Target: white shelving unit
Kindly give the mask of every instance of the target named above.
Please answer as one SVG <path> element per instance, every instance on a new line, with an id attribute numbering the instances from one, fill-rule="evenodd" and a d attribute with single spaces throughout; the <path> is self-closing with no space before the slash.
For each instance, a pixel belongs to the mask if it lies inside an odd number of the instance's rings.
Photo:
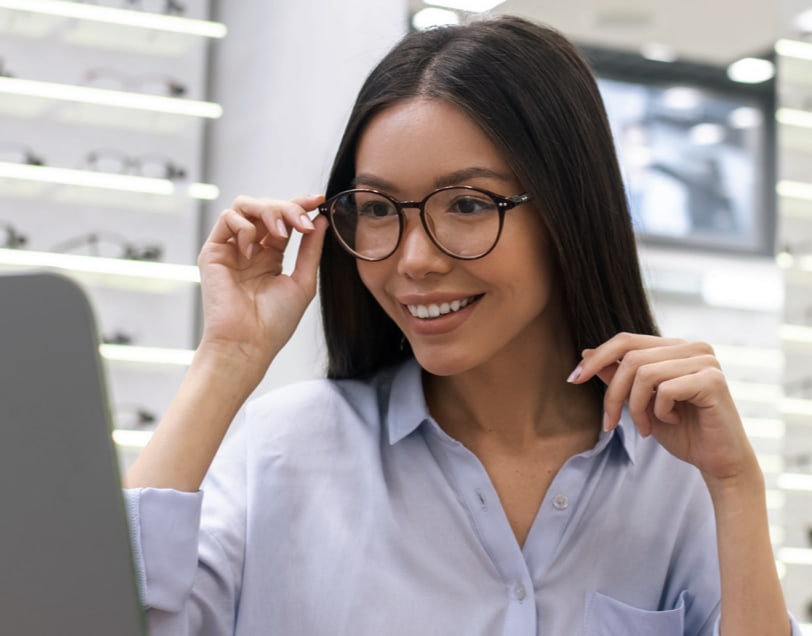
<path id="1" fill-rule="evenodd" d="M 784 470 L 779 477 L 779 483 L 785 495 L 784 516 L 785 540 L 777 555 L 783 567 L 786 595 L 791 610 L 802 620 L 812 623 L 812 478 L 812 43 L 781 39 L 776 45 L 778 69 L 778 108 L 776 116 L 778 139 L 778 241 L 783 250 L 777 261 L 782 268 L 785 302 L 782 326 L 779 331 L 785 361 L 783 383 L 782 420 L 785 432 L 784 445 Z"/>
<path id="2" fill-rule="evenodd" d="M 124 333 L 126 344 L 104 343 L 99 350 L 106 364 L 114 418 L 123 403 L 159 415 L 166 407 L 193 355 L 199 278 L 195 262 L 200 239 L 202 204 L 219 196 L 218 187 L 200 178 L 206 125 L 220 117 L 223 108 L 205 98 L 209 43 L 227 35 L 225 25 L 207 19 L 207 2 L 188 3 L 189 15 L 166 15 L 130 8 L 125 1 L 90 3 L 61 0 L 0 0 L 0 270 L 47 269 L 62 272 L 81 282 L 91 297 L 103 337 Z M 161 262 L 123 259 L 120 244 L 91 245 L 90 236 L 114 236 L 130 244 L 160 245 Z M 121 173 L 94 169 L 88 158 L 101 149 L 113 149 L 126 159 Z M 138 167 L 146 156 L 159 158 L 168 166 L 183 166 L 182 174 L 159 178 L 139 173 Z M 126 447 L 142 444 L 149 434 L 149 426 L 115 433 L 127 464 Z M 24 245 L 5 245 L 8 228 L 27 239 Z M 10 158 L 15 149 L 24 151 L 22 158 Z M 42 162 L 26 160 L 26 154 L 42 158 Z M 153 87 L 174 89 L 155 93 Z"/>

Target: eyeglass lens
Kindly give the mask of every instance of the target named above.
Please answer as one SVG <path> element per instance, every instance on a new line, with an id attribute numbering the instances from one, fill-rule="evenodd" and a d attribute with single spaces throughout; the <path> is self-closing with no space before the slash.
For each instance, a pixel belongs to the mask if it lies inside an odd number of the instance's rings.
<path id="1" fill-rule="evenodd" d="M 475 258 L 488 252 L 496 243 L 500 230 L 500 217 L 498 203 L 487 193 L 467 188 L 449 188 L 435 191 L 424 201 L 424 212 L 427 228 L 432 238 L 443 251 L 461 258 Z M 386 258 L 398 247 L 403 222 L 395 202 L 380 194 L 362 190 L 354 190 L 339 195 L 333 199 L 330 208 L 331 217 L 334 229 L 341 241 L 352 252 L 364 259 L 375 260 Z"/>

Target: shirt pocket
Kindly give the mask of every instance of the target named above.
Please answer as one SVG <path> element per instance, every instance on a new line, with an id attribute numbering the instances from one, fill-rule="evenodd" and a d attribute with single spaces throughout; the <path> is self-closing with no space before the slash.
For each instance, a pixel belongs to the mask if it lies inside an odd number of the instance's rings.
<path id="1" fill-rule="evenodd" d="M 597 592 L 592 593 L 587 599 L 585 615 L 584 636 L 684 636 L 684 618 L 686 598 L 686 592 L 682 591 L 674 608 L 669 610 L 655 611 L 639 609 Z"/>

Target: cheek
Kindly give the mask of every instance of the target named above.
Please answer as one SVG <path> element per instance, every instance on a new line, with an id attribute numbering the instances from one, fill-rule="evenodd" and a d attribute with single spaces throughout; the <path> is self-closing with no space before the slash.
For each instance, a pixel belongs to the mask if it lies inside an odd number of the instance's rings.
<path id="1" fill-rule="evenodd" d="M 357 261 L 357 271 L 362 282 L 367 289 L 382 307 L 389 313 L 391 313 L 386 303 L 384 293 L 386 277 L 386 270 L 384 266 L 384 262 L 376 263 Z"/>

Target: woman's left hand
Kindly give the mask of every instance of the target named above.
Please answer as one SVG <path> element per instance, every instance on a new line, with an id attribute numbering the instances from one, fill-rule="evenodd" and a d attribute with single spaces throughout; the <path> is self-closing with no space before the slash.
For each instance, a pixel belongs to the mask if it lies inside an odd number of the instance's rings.
<path id="1" fill-rule="evenodd" d="M 604 401 L 604 428 L 609 431 L 618 425 L 624 403 L 628 404 L 629 413 L 643 437 L 652 435 L 665 449 L 678 458 L 695 465 L 702 473 L 706 481 L 722 482 L 747 475 L 758 466 L 719 363 L 711 346 L 706 343 L 663 338 L 656 336 L 620 333 L 597 347 L 582 352 L 582 360 L 568 380 L 579 385 L 597 375 L 607 386 Z"/>

